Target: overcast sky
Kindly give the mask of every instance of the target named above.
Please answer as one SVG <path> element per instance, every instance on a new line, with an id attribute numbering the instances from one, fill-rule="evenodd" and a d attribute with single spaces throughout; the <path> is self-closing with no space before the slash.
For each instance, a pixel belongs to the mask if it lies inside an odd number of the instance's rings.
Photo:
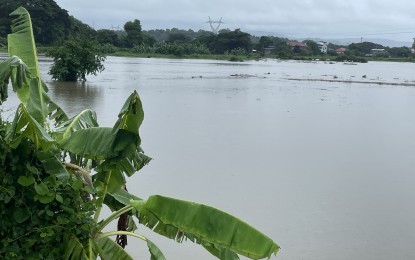
<path id="1" fill-rule="evenodd" d="M 227 28 L 233 30 L 239 28 L 243 31 L 256 35 L 269 35 L 284 36 L 290 38 L 304 37 L 333 39 L 334 38 L 377 38 L 394 39 L 399 41 L 412 42 L 415 35 L 415 0 L 265 0 L 260 1 L 232 0 L 170 0 L 75 0 L 55 0 L 62 8 L 67 10 L 70 14 L 97 29 L 116 27 L 122 28 L 125 22 L 135 19 L 139 19 L 144 30 L 174 28 L 200 30 L 198 29 L 211 30 L 207 22 L 209 16 L 214 20 L 218 20 L 223 17 L 220 29 Z"/>

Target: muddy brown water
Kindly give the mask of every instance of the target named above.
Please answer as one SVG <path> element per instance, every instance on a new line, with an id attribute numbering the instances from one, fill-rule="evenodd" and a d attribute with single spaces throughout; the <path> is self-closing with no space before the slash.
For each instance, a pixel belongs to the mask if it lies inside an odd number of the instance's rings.
<path id="1" fill-rule="evenodd" d="M 105 64 L 107 70 L 96 76 L 90 76 L 85 84 L 55 83 L 46 73 L 51 61 L 41 57 L 42 74 L 49 86 L 51 97 L 71 115 L 86 108 L 94 109 L 102 126 L 112 126 L 125 99 L 134 90 L 138 90 L 143 102 L 146 117 L 141 129 L 142 147 L 154 160 L 127 182 L 129 191 L 144 199 L 154 193 L 209 204 L 235 215 L 251 224 L 275 240 L 282 248 L 276 259 L 415 259 L 415 88 L 409 85 L 415 82 L 415 64 L 372 62 L 350 66 L 342 63 L 281 61 L 271 60 L 236 63 L 221 61 L 123 58 L 109 57 Z M 168 259 L 213 259 L 205 250 L 190 243 L 177 244 L 141 228 L 137 231 L 145 234 L 162 249 Z M 149 259 L 144 242 L 130 239 L 128 250 L 136 259 Z M 15 106 L 18 102 L 12 93 L 10 100 L 4 105 L 5 109 Z"/>

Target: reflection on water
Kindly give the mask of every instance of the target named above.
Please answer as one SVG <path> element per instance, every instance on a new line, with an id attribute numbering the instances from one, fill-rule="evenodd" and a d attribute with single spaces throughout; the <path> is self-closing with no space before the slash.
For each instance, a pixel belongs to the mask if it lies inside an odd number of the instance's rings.
<path id="1" fill-rule="evenodd" d="M 52 98 L 56 103 L 65 105 L 65 112 L 71 117 L 75 115 L 84 109 L 95 108 L 102 99 L 102 93 L 105 89 L 96 85 L 85 82 L 58 82 L 52 81 L 47 83 L 50 89 L 49 93 Z"/>
<path id="2" fill-rule="evenodd" d="M 217 61 L 120 58 L 109 57 L 104 72 L 95 77 L 89 77 L 86 85 L 53 83 L 46 74 L 50 61 L 42 62 L 42 72 L 50 88 L 50 95 L 70 114 L 88 107 L 96 109 L 100 124 L 112 126 L 124 101 L 133 90 L 138 90 L 142 99 L 146 115 L 141 131 L 144 150 L 155 159 L 128 183 L 129 191 L 144 198 L 151 194 L 160 194 L 210 204 L 236 215 L 269 235 L 282 247 L 277 259 L 413 259 L 415 255 L 415 207 L 415 173 L 415 87 L 371 84 L 370 80 L 388 82 L 415 82 L 415 65 L 411 63 L 372 63 L 349 66 L 341 64 L 318 63 L 284 62 L 271 60 L 234 63 Z M 138 232 L 146 234 L 159 245 L 169 259 L 212 259 L 203 249 L 189 244 L 178 245 L 166 239 L 159 238 L 141 226 Z M 130 240 L 129 250 L 136 259 L 148 258 L 147 250 L 141 242 Z M 292 81 L 287 79 L 334 79 L 366 81 L 370 84 L 308 81 Z M 250 75 L 238 77 L 230 75 Z"/>

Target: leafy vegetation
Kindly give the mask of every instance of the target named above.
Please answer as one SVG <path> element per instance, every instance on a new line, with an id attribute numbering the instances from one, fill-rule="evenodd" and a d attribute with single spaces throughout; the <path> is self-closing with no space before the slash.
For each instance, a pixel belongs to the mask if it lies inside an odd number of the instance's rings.
<path id="1" fill-rule="evenodd" d="M 49 72 L 52 76 L 53 79 L 61 81 L 75 81 L 79 80 L 86 81 L 86 75 L 92 74 L 95 75 L 99 72 L 103 72 L 104 68 L 103 62 L 105 61 L 105 56 L 100 54 L 98 45 L 89 40 L 81 39 L 71 39 L 66 41 L 62 46 L 52 48 L 47 53 L 48 56 L 53 57 L 54 62 Z"/>
<path id="2" fill-rule="evenodd" d="M 144 118 L 144 114 L 140 98 L 135 90 L 126 100 L 113 127 L 99 127 L 95 112 L 86 109 L 70 119 L 64 111 L 47 96 L 47 88 L 40 77 L 30 17 L 27 11 L 20 7 L 11 14 L 15 17 L 8 43 L 10 57 L 0 63 L 0 92 L 1 102 L 7 101 L 9 80 L 21 103 L 17 108 L 13 122 L 0 121 L 0 173 L 0 259 L 133 259 L 123 250 L 127 235 L 143 240 L 148 247 L 151 259 L 165 259 L 159 248 L 147 238 L 136 233 L 136 220 L 161 235 L 181 242 L 186 239 L 201 245 L 212 254 L 221 259 L 238 259 L 238 254 L 254 259 L 265 258 L 277 253 L 279 247 L 269 238 L 244 222 L 222 211 L 201 204 L 155 195 L 143 200 L 127 192 L 125 188 L 126 177 L 131 177 L 152 160 L 142 151 L 139 130 Z M 118 218 L 119 231 L 103 232 L 104 227 Z M 113 213 L 105 219 L 101 219 L 101 210 L 105 204 Z M 117 237 L 115 242 L 110 239 L 111 235 Z"/>

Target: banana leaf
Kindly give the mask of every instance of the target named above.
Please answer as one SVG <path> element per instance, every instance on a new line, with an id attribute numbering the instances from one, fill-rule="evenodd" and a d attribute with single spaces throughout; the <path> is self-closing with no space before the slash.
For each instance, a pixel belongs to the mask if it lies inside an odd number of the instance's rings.
<path id="1" fill-rule="evenodd" d="M 138 94 L 135 90 L 127 99 L 124 104 L 118 115 L 118 119 L 113 128 L 114 133 L 117 133 L 120 129 L 126 130 L 134 134 L 139 134 L 139 129 L 144 119 L 144 112 L 142 107 L 142 103 Z"/>
<path id="2" fill-rule="evenodd" d="M 77 237 L 71 234 L 66 234 L 64 240 L 64 249 L 65 247 L 63 258 L 65 260 L 84 260 L 88 259 L 85 248 L 83 246 L 80 242 Z"/>
<path id="3" fill-rule="evenodd" d="M 14 55 L 20 57 L 25 63 L 28 67 L 31 74 L 34 77 L 40 78 L 40 74 L 39 69 L 36 49 L 30 15 L 25 8 L 20 7 L 10 14 L 10 16 L 15 17 L 12 21 L 11 26 L 11 31 L 12 33 L 8 35 L 8 51 L 10 56 Z"/>
<path id="4" fill-rule="evenodd" d="M 104 160 L 104 159 L 127 155 L 134 153 L 137 149 L 137 144 L 138 140 L 138 136 L 126 131 L 122 131 L 119 135 L 113 135 L 112 128 L 102 127 L 93 127 L 91 128 L 83 129 L 73 132 L 70 136 L 59 141 L 60 147 L 74 154 L 90 159 Z"/>
<path id="5" fill-rule="evenodd" d="M 122 248 L 115 242 L 109 238 L 108 237 L 104 237 L 96 240 L 94 240 L 94 246 L 102 260 L 115 260 L 113 259 L 122 260 L 133 260 L 133 258 Z"/>
<path id="6" fill-rule="evenodd" d="M 141 224 L 148 226 L 155 232 L 179 242 L 186 238 L 205 247 L 210 252 L 221 259 L 237 259 L 235 254 L 239 254 L 254 259 L 269 258 L 272 254 L 276 254 L 280 248 L 268 237 L 244 222 L 229 214 L 208 206 L 201 204 L 156 195 L 151 197 L 146 201 L 131 201 L 131 205 L 137 210 L 137 216 Z"/>
<path id="7" fill-rule="evenodd" d="M 78 130 L 85 129 L 93 127 L 98 127 L 97 117 L 95 112 L 89 109 L 86 109 L 74 117 L 65 121 L 61 122 L 55 130 L 55 135 L 58 141 L 59 140 L 66 138 L 70 136 L 72 132 L 74 132 Z M 56 116 L 59 117 L 59 115 Z"/>
<path id="8" fill-rule="evenodd" d="M 41 148 L 46 151 L 54 144 L 54 140 L 37 121 L 31 115 L 23 104 L 20 104 L 17 109 L 13 122 L 8 129 L 6 135 L 6 139 L 10 144 L 12 148 L 16 148 L 20 142 L 24 138 L 29 138 L 34 144 L 37 149 Z"/>
<path id="9" fill-rule="evenodd" d="M 23 92 L 28 93 L 29 85 L 31 78 L 29 70 L 27 66 L 20 58 L 16 56 L 12 56 L 1 62 L 0 63 L 0 104 L 8 99 L 8 88 L 9 78 L 12 82 L 12 86 L 14 91 L 25 88 L 27 90 Z"/>
<path id="10" fill-rule="evenodd" d="M 49 120 L 54 121 L 55 126 L 61 125 L 63 123 L 69 120 L 68 116 L 67 115 L 60 106 L 56 104 L 56 103 L 49 99 L 47 103 L 48 113 Z M 46 86 L 44 82 L 42 80 L 42 84 L 43 84 Z"/>
<path id="11" fill-rule="evenodd" d="M 44 121 L 48 113 L 47 105 L 44 101 L 45 95 L 45 91 L 41 81 L 36 49 L 30 16 L 26 9 L 20 7 L 9 15 L 16 18 L 12 20 L 11 29 L 12 33 L 8 35 L 8 49 L 10 57 L 14 55 L 22 59 L 29 69 L 32 79 L 30 83 L 29 94 L 26 88 L 20 89 L 18 91 L 18 95 L 21 100 L 28 108 L 28 110 L 37 121 L 42 124 Z"/>

